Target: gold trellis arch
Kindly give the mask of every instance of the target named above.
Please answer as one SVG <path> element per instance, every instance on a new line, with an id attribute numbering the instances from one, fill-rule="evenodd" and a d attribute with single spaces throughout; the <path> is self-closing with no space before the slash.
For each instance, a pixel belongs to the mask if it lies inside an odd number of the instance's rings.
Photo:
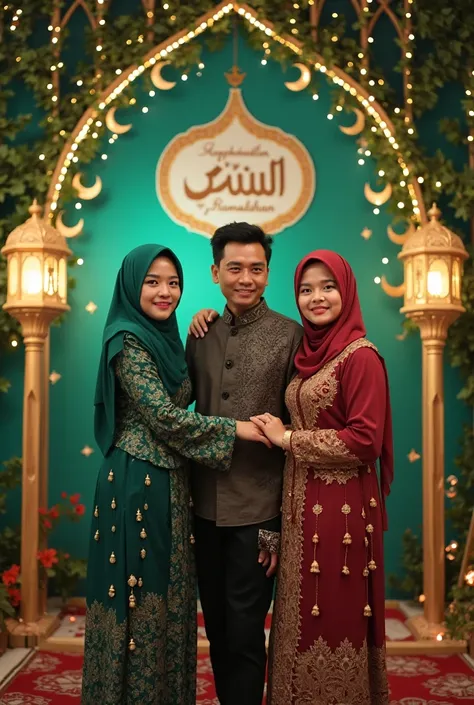
<path id="1" fill-rule="evenodd" d="M 206 30 L 233 12 L 240 16 L 269 39 L 284 45 L 297 56 L 303 54 L 302 45 L 297 39 L 278 35 L 269 21 L 260 19 L 254 9 L 247 5 L 237 2 L 228 2 L 224 0 L 212 10 L 198 18 L 192 28 L 183 30 L 156 46 L 145 55 L 140 65 L 133 65 L 122 71 L 112 83 L 102 91 L 98 105 L 89 107 L 84 113 L 71 133 L 62 150 L 52 176 L 45 204 L 45 215 L 52 219 L 57 208 L 63 183 L 75 158 L 81 143 L 87 136 L 94 122 L 110 109 L 116 98 L 137 78 L 145 71 L 160 61 L 166 60 L 183 44 L 196 38 Z M 411 215 L 407 217 L 417 221 L 426 222 L 426 215 L 420 185 L 400 150 L 397 142 L 395 128 L 386 112 L 365 87 L 360 84 L 338 67 L 326 67 L 323 57 L 315 53 L 313 68 L 322 73 L 357 99 L 363 109 L 375 124 L 374 129 L 380 129 L 396 153 L 411 204 Z"/>

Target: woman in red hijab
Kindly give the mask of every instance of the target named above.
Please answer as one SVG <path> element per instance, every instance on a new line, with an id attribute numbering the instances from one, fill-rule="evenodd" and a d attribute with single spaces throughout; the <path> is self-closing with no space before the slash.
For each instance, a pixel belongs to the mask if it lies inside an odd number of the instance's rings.
<path id="1" fill-rule="evenodd" d="M 306 334 L 296 357 L 297 376 L 287 388 L 286 399 L 293 423 L 289 431 L 278 418 L 266 414 L 253 418 L 273 444 L 283 447 L 287 454 L 283 506 L 282 544 L 276 603 L 274 609 L 268 696 L 268 705 L 388 705 L 389 699 L 385 662 L 383 531 L 386 527 L 385 502 L 393 476 L 392 430 L 388 383 L 384 362 L 374 345 L 366 339 L 354 275 L 348 263 L 335 252 L 320 250 L 311 253 L 300 262 L 295 275 L 295 294 Z M 377 479 L 376 464 L 380 460 L 380 492 Z"/>

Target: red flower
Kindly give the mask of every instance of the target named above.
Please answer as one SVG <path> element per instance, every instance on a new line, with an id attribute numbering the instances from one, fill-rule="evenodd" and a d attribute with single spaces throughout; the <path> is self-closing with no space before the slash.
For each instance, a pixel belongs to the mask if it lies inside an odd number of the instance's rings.
<path id="1" fill-rule="evenodd" d="M 85 505 L 81 504 L 77 504 L 74 509 L 75 513 L 80 516 L 84 515 L 86 510 L 86 509 Z"/>
<path id="2" fill-rule="evenodd" d="M 49 517 L 50 515 L 51 519 L 55 519 L 59 518 L 59 511 L 57 506 L 56 505 L 52 507 L 49 512 Z"/>
<path id="3" fill-rule="evenodd" d="M 21 599 L 21 593 L 19 589 L 17 588 L 13 588 L 9 587 L 8 590 L 9 595 L 11 604 L 14 608 L 15 607 L 19 606 Z"/>
<path id="4" fill-rule="evenodd" d="M 54 564 L 58 563 L 57 553 L 57 549 L 44 549 L 43 551 L 39 551 L 37 555 L 38 559 L 44 568 L 52 568 Z"/>
<path id="5" fill-rule="evenodd" d="M 70 554 L 66 553 L 63 556 L 64 559 L 66 560 L 70 558 Z"/>
<path id="6" fill-rule="evenodd" d="M 39 510 L 38 509 L 40 515 L 44 516 L 48 515 L 48 510 L 46 508 L 40 507 Z"/>
<path id="7" fill-rule="evenodd" d="M 52 529 L 52 524 L 50 520 L 48 519 L 44 519 L 43 524 L 44 528 L 47 529 Z"/>
<path id="8" fill-rule="evenodd" d="M 75 494 L 70 496 L 69 499 L 71 503 L 71 504 L 76 505 L 79 501 L 81 495 L 78 493 Z"/>
<path id="9" fill-rule="evenodd" d="M 63 499 L 67 499 L 68 498 L 68 494 L 67 493 L 63 491 L 62 493 L 61 491 L 61 496 Z"/>
<path id="10" fill-rule="evenodd" d="M 9 586 L 14 585 L 18 580 L 20 572 L 20 566 L 15 564 L 10 567 L 11 568 L 3 572 L 2 577 L 2 581 L 4 585 Z"/>

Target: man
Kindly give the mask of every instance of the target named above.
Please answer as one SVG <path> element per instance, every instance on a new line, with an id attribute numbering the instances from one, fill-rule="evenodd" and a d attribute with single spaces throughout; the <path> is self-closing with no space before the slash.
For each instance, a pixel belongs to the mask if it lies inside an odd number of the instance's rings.
<path id="1" fill-rule="evenodd" d="M 218 697 L 221 705 L 261 705 L 264 687 L 266 660 L 264 623 L 271 603 L 279 539 L 282 478 L 284 455 L 281 449 L 236 440 L 230 473 L 223 474 L 200 466 L 193 471 L 192 490 L 196 518 L 195 529 L 198 582 Z M 194 318 L 192 327 L 199 337 L 189 336 L 186 353 L 198 413 L 247 420 L 254 415 L 266 412 L 286 417 L 285 390 L 294 373 L 293 359 L 302 337 L 302 329 L 296 322 L 269 309 L 263 297 L 268 280 L 272 241 L 259 227 L 243 223 L 234 223 L 218 228 L 211 241 L 214 263 L 211 268 L 213 281 L 219 285 L 227 303 L 224 313 L 208 328 L 200 313 Z"/>

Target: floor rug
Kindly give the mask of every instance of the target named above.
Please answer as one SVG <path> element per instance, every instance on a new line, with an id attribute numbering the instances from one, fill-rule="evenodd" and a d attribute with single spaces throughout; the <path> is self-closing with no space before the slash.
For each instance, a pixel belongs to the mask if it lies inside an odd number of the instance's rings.
<path id="1" fill-rule="evenodd" d="M 474 671 L 463 657 L 456 655 L 451 656 L 402 656 L 398 657 L 390 656 L 387 660 L 391 696 L 390 705 L 466 705 L 474 703 Z M 79 705 L 80 699 L 82 656 L 73 654 L 37 652 L 31 660 L 20 672 L 0 695 L 0 705 Z M 214 688 L 210 663 L 207 656 L 201 655 L 198 660 L 197 705 L 218 705 Z"/>

